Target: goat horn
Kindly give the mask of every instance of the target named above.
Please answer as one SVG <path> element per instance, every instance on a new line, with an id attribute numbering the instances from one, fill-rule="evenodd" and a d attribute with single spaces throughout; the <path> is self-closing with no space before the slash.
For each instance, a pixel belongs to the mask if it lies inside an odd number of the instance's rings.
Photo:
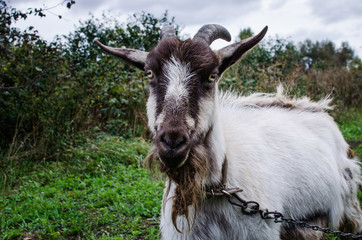
<path id="1" fill-rule="evenodd" d="M 194 40 L 200 40 L 204 41 L 209 45 L 215 40 L 220 38 L 224 40 L 229 41 L 231 40 L 231 36 L 228 30 L 225 28 L 219 25 L 215 24 L 207 24 L 200 28 L 200 29 L 196 34 L 193 39 Z"/>
<path id="2" fill-rule="evenodd" d="M 95 40 L 95 42 L 101 49 L 110 54 L 120 58 L 122 59 L 128 63 L 142 70 L 144 70 L 145 63 L 148 55 L 148 52 L 134 49 L 120 48 L 115 48 L 104 45 L 97 40 Z"/>
<path id="3" fill-rule="evenodd" d="M 161 33 L 161 39 L 172 38 L 176 37 L 175 30 L 175 29 L 173 25 L 166 25 L 162 28 Z"/>

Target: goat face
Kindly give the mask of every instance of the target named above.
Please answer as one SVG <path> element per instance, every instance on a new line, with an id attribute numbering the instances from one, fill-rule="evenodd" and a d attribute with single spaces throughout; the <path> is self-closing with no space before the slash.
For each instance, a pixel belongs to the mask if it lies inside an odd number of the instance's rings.
<path id="1" fill-rule="evenodd" d="M 189 40 L 181 41 L 175 38 L 169 38 L 161 41 L 149 54 L 146 61 L 145 70 L 149 79 L 150 89 L 150 93 L 147 106 L 147 110 L 149 122 L 149 127 L 153 134 L 159 158 L 169 168 L 174 168 L 181 167 L 186 160 L 192 146 L 197 145 L 205 134 L 211 125 L 213 112 L 213 103 L 216 90 L 216 81 L 218 73 L 218 60 L 216 56 L 205 42 Z"/>
<path id="2" fill-rule="evenodd" d="M 217 92 L 217 80 L 226 69 L 240 59 L 243 54 L 257 44 L 264 36 L 267 30 L 267 26 L 256 36 L 230 45 L 216 52 L 212 51 L 209 46 L 214 40 L 219 38 L 230 41 L 231 37 L 226 29 L 218 25 L 204 25 L 198 32 L 193 39 L 182 41 L 176 38 L 172 25 L 164 27 L 161 34 L 161 40 L 155 48 L 149 52 L 131 49 L 107 47 L 97 42 L 103 50 L 119 57 L 132 65 L 144 70 L 149 80 L 150 92 L 147 105 L 148 123 L 155 143 L 157 155 L 167 168 L 172 169 L 181 167 L 186 161 L 193 146 L 197 146 L 202 142 L 212 126 L 215 106 L 215 96 Z"/>

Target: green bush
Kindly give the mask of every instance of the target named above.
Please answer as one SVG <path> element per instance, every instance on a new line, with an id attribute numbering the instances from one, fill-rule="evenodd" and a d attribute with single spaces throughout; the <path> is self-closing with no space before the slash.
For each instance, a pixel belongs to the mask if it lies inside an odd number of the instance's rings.
<path id="1" fill-rule="evenodd" d="M 327 96 L 331 96 L 334 100 L 333 104 L 336 106 L 336 110 L 338 114 L 352 107 L 361 110 L 362 95 L 360 93 L 362 90 L 362 66 L 360 58 L 354 56 L 353 51 L 346 43 L 342 43 L 341 48 L 336 49 L 333 43 L 329 41 L 320 43 L 318 42 L 314 43 L 308 40 L 301 44 L 299 48 L 292 43 L 285 40 L 276 38 L 262 43 L 249 52 L 241 61 L 229 69 L 224 75 L 224 79 L 220 84 L 223 89 L 229 89 L 230 87 L 246 94 L 257 92 L 267 92 L 272 93 L 276 91 L 276 87 L 280 84 L 284 85 L 290 95 L 295 96 L 308 96 L 314 100 L 319 100 Z M 317 66 L 320 62 L 324 62 L 324 67 Z"/>
<path id="2" fill-rule="evenodd" d="M 114 45 L 122 43 L 132 47 L 148 50 L 158 42 L 161 25 L 169 22 L 167 12 L 159 19 L 147 13 L 134 14 L 127 25 L 122 25 L 105 17 L 101 20 L 93 18 L 81 24 L 76 31 L 65 38 L 65 44 L 59 39 L 55 42 L 49 43 L 40 39 L 36 32 L 29 31 L 22 33 L 13 28 L 10 32 L 1 32 L 6 49 L 2 49 L 4 54 L 0 56 L 0 77 L 1 81 L 0 90 L 0 118 L 1 130 L 0 147 L 10 160 L 35 159 L 59 159 L 65 145 L 72 144 L 78 135 L 86 135 L 94 129 L 98 129 L 116 135 L 128 137 L 135 135 L 146 135 L 145 101 L 148 90 L 147 85 L 142 73 L 126 66 L 120 60 L 103 53 L 94 42 L 95 37 L 107 44 Z M 1 11 L 2 20 L 11 18 L 11 12 Z M 10 29 L 11 21 L 5 26 Z M 102 22 L 108 22 L 107 26 Z"/>
<path id="3" fill-rule="evenodd" d="M 120 60 L 102 52 L 94 42 L 96 38 L 105 44 L 118 47 L 124 46 L 148 51 L 158 43 L 161 25 L 175 22 L 166 12 L 159 18 L 144 12 L 135 14 L 125 23 L 120 23 L 110 17 L 104 16 L 100 19 L 93 17 L 80 23 L 74 32 L 51 43 L 42 40 L 34 29 L 21 32 L 11 26 L 23 14 L 4 6 L 0 13 L 2 28 L 0 50 L 0 125 L 0 149 L 6 161 L 0 162 L 0 167 L 6 167 L 11 161 L 36 160 L 51 160 L 62 159 L 64 147 L 75 144 L 83 136 L 89 136 L 98 131 L 125 137 L 139 136 L 148 137 L 145 108 L 148 91 L 148 85 L 143 73 L 123 64 Z M 290 95 L 302 96 L 306 95 L 317 101 L 329 94 L 334 98 L 336 116 L 342 115 L 345 110 L 351 107 L 361 111 L 362 65 L 360 58 L 354 56 L 350 47 L 345 43 L 338 49 L 330 41 L 318 42 L 305 41 L 298 46 L 283 39 L 270 38 L 251 51 L 238 63 L 225 73 L 220 85 L 222 89 L 231 89 L 248 94 L 254 92 L 275 92 L 277 86 L 281 83 L 285 85 Z M 247 37 L 253 33 L 248 29 L 240 33 L 240 37 Z"/>

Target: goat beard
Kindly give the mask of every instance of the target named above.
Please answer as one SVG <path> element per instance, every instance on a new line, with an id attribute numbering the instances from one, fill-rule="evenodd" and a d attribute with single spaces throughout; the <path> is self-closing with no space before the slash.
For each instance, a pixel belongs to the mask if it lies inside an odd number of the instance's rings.
<path id="1" fill-rule="evenodd" d="M 193 206 L 193 220 L 195 217 L 196 211 L 205 197 L 205 189 L 206 181 L 210 168 L 210 161 L 208 158 L 208 153 L 206 148 L 201 143 L 191 149 L 189 156 L 182 167 L 178 168 L 169 168 L 162 163 L 158 156 L 156 147 L 154 145 L 147 155 L 145 163 L 151 170 L 154 169 L 153 164 L 156 161 L 161 172 L 166 174 L 170 180 L 163 200 L 165 206 L 165 202 L 171 198 L 173 199 L 172 213 L 171 214 L 173 224 L 178 232 L 182 233 L 177 226 L 177 217 L 183 215 L 184 215 L 187 221 L 189 232 L 191 229 L 189 206 Z M 174 196 L 168 197 L 170 190 L 172 180 L 176 185 Z"/>

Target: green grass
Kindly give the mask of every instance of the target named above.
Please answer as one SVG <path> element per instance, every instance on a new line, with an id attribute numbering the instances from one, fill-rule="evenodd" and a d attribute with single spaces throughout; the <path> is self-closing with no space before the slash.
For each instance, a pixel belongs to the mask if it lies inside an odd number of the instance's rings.
<path id="1" fill-rule="evenodd" d="M 20 184 L 11 191 L 3 192 L 0 199 L 0 233 L 1 239 L 23 239 L 27 237 L 34 239 L 99 239 L 114 237 L 120 239 L 159 239 L 158 220 L 164 183 L 161 178 L 150 174 L 148 170 L 141 167 L 143 158 L 147 152 L 149 144 L 142 140 L 121 140 L 115 137 L 102 137 L 93 143 L 77 148 L 69 149 L 69 161 L 47 163 L 34 171 L 27 174 L 18 179 Z"/>
<path id="2" fill-rule="evenodd" d="M 358 111 L 349 114 L 349 119 L 342 120 L 340 124 L 339 122 L 339 127 L 342 133 L 346 140 L 350 145 L 351 147 L 356 153 L 360 160 L 362 160 L 362 111 Z"/>

